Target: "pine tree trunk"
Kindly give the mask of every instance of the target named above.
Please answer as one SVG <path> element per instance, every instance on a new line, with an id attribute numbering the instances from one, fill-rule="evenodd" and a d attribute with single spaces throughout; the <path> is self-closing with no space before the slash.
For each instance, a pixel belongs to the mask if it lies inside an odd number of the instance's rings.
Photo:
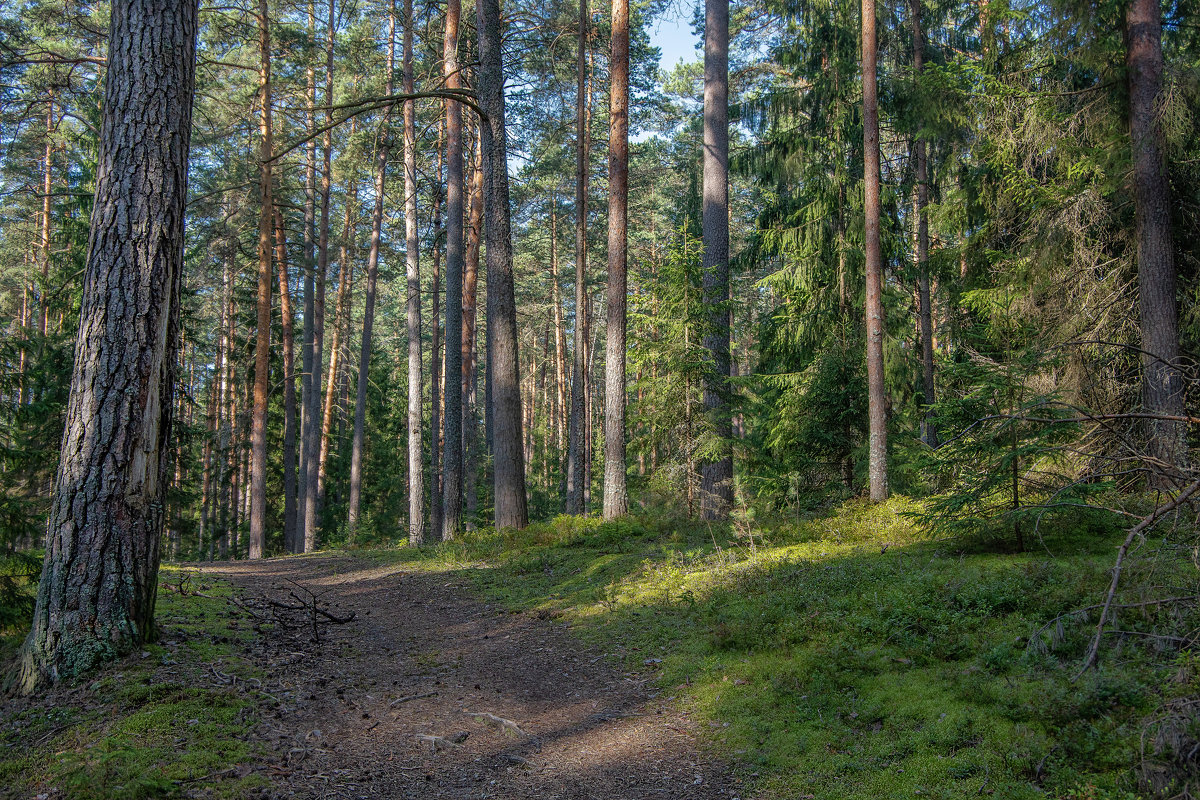
<path id="1" fill-rule="evenodd" d="M 418 218 L 417 209 L 415 118 L 415 101 L 404 102 L 404 166 L 407 293 L 406 300 L 408 363 L 408 399 L 407 432 L 408 436 L 409 544 L 417 546 L 425 543 L 423 468 L 421 318 Z M 404 92 L 411 95 L 414 91 L 413 56 L 413 36 L 414 20 L 412 0 L 405 0 L 403 72 Z"/>
<path id="2" fill-rule="evenodd" d="M 297 528 L 296 399 L 294 364 L 294 324 L 287 254 L 287 243 L 283 217 L 277 206 L 274 210 L 276 256 L 281 309 L 283 348 L 284 390 L 283 480 L 284 488 L 284 550 L 289 553 L 296 552 Z"/>
<path id="3" fill-rule="evenodd" d="M 47 110 L 44 152 L 42 196 L 41 235 L 38 259 L 40 263 L 40 284 L 38 288 L 39 304 L 39 332 L 42 337 L 46 337 L 49 310 L 47 300 L 49 296 L 49 271 L 51 256 L 52 205 L 51 201 L 52 187 L 54 113 L 53 93 Z"/>
<path id="4" fill-rule="evenodd" d="M 1127 65 L 1135 208 L 1143 374 L 1142 383 L 1143 403 L 1146 413 L 1178 417 L 1184 414 L 1184 391 L 1180 363 L 1176 279 L 1171 227 L 1171 200 L 1161 127 L 1159 123 L 1163 66 L 1161 39 L 1161 12 L 1158 0 L 1130 0 L 1126 16 Z M 1148 424 L 1148 455 L 1151 460 L 1153 486 L 1170 486 L 1170 476 L 1187 463 L 1186 427 L 1179 421 L 1153 420 Z"/>
<path id="5" fill-rule="evenodd" d="M 483 220 L 483 195 L 482 132 L 476 127 L 474 163 L 471 171 L 463 296 L 462 347 L 462 392 L 464 404 L 463 421 L 463 487 L 466 529 L 474 530 L 477 522 L 478 504 L 477 467 L 478 433 L 476 402 L 477 384 L 477 360 L 476 329 L 478 277 Z"/>
<path id="6" fill-rule="evenodd" d="M 587 106 L 587 44 L 589 39 L 590 17 L 588 0 L 580 0 L 578 31 L 576 121 L 577 147 L 576 156 L 575 297 L 576 317 L 574 332 L 570 411 L 568 423 L 568 437 L 566 513 L 579 515 L 584 513 L 584 462 L 585 388 L 586 352 L 589 328 L 586 287 L 588 192 L 590 137 Z"/>
<path id="7" fill-rule="evenodd" d="M 870 497 L 873 502 L 887 499 L 887 443 L 883 351 L 884 321 L 882 302 L 882 260 L 880 242 L 880 163 L 877 82 L 877 49 L 875 0 L 862 0 L 862 62 L 863 76 L 865 251 L 867 359 L 869 424 L 869 471 Z"/>
<path id="8" fill-rule="evenodd" d="M 297 525 L 298 529 L 293 553 L 304 552 L 308 541 L 307 506 L 308 468 L 314 416 L 312 412 L 314 387 L 320 387 L 313 379 L 313 357 L 316 325 L 315 312 L 316 244 L 314 236 L 316 220 L 316 94 L 315 71 L 311 66 L 306 71 L 307 106 L 306 111 L 306 133 L 310 138 L 305 150 L 305 192 L 303 245 L 304 249 L 303 326 L 300 427 Z M 317 45 L 314 0 L 308 0 L 308 35 L 314 51 Z"/>
<path id="9" fill-rule="evenodd" d="M 347 179 L 347 190 L 344 205 L 343 230 L 339 250 L 339 264 L 333 326 L 330 348 L 330 356 L 322 414 L 318 476 L 318 515 L 325 505 L 327 486 L 328 457 L 334 438 L 333 434 L 334 413 L 344 408 L 344 404 L 339 403 L 346 366 L 346 344 L 349 322 L 351 315 L 349 306 L 354 275 L 352 256 L 353 246 L 352 207 L 358 203 L 357 184 L 351 174 Z M 351 123 L 351 136 L 356 135 L 357 123 L 357 118 Z"/>
<path id="10" fill-rule="evenodd" d="M 112 7 L 96 189 L 66 425 L 48 524 L 48 542 L 32 628 L 22 651 L 17 687 L 27 694 L 47 682 L 73 677 L 138 648 L 152 637 L 163 515 L 163 495 L 170 476 L 170 441 L 178 340 L 185 209 L 198 10 L 195 1 L 121 0 Z"/>
<path id="11" fill-rule="evenodd" d="M 511 231 L 503 78 L 501 17 L 498 0 L 477 0 L 480 57 L 479 92 L 482 105 L 488 115 L 487 124 L 480 125 L 484 167 L 487 292 L 488 359 L 491 369 L 488 377 L 492 411 L 492 439 L 495 528 L 522 528 L 529 524 L 522 440 L 522 415 L 520 391 L 520 374 Z"/>
<path id="12" fill-rule="evenodd" d="M 442 491 L 443 511 L 441 536 L 443 540 L 453 539 L 462 528 L 462 432 L 463 412 L 461 382 L 462 308 L 464 256 L 464 178 L 462 124 L 462 105 L 455 101 L 446 101 L 447 166 L 446 279 L 445 318 L 445 352 L 443 468 L 444 474 Z M 443 72 L 447 89 L 454 90 L 462 88 L 458 61 L 459 27 L 461 8 L 461 0 L 447 0 L 443 57 Z"/>
<path id="13" fill-rule="evenodd" d="M 366 393 L 368 378 L 376 298 L 379 254 L 383 215 L 385 181 L 389 152 L 391 105 L 385 111 L 380 130 L 375 181 L 375 202 L 367 267 L 367 280 L 362 337 L 357 380 L 350 476 L 347 537 L 350 542 L 354 541 L 358 521 L 361 499 L 362 467 L 365 432 Z M 386 68 L 386 96 L 393 94 L 393 80 L 395 48 L 395 9 L 393 0 L 389 13 L 389 40 Z"/>
<path id="14" fill-rule="evenodd" d="M 701 514 L 706 519 L 722 519 L 728 516 L 733 501 L 733 466 L 730 440 L 732 435 L 728 396 L 730 336 L 727 302 L 729 294 L 728 157 L 728 76 L 729 0 L 706 0 L 704 108 L 704 142 L 702 230 L 704 247 L 702 283 L 705 303 L 709 310 L 708 330 L 702 341 L 711 356 L 705 375 L 703 397 L 711 434 L 719 438 L 721 457 L 701 463 Z"/>
<path id="15" fill-rule="evenodd" d="M 442 128 L 440 124 L 435 149 L 437 161 L 433 203 L 433 222 L 432 273 L 431 277 L 432 291 L 431 394 L 430 434 L 431 438 L 430 465 L 430 537 L 440 541 L 442 534 L 442 497 L 441 444 L 442 399 L 441 392 L 442 370 L 442 356 L 440 296 L 440 242 L 442 237 L 441 192 L 443 164 Z"/>
<path id="16" fill-rule="evenodd" d="M 321 384 L 324 338 L 325 285 L 329 262 L 328 256 L 330 220 L 332 129 L 325 131 L 322 144 L 323 156 L 320 191 L 320 223 L 317 238 L 317 260 L 312 321 L 311 384 L 306 412 L 308 416 L 307 429 L 304 522 L 304 551 L 310 552 L 316 549 L 320 520 L 319 475 L 321 440 Z M 334 0 L 329 0 L 326 41 L 326 58 L 325 113 L 327 126 L 332 122 L 334 37 L 336 20 Z"/>
<path id="17" fill-rule="evenodd" d="M 607 318 L 605 365 L 606 370 L 604 436 L 605 458 L 603 518 L 610 520 L 628 513 L 628 495 L 626 483 L 626 346 L 627 250 L 629 61 L 629 0 L 612 0 L 612 31 L 609 163 L 609 199 Z"/>
<path id="18" fill-rule="evenodd" d="M 273 205 L 272 190 L 272 127 L 269 19 L 266 0 L 259 0 L 258 17 L 260 61 L 260 152 L 259 177 L 260 201 L 258 252 L 257 321 L 252 417 L 252 459 L 250 485 L 251 502 L 248 558 L 255 559 L 263 557 L 265 544 L 266 490 L 266 432 L 271 330 L 271 302 Z"/>
<path id="19" fill-rule="evenodd" d="M 556 441 L 559 454 L 557 469 L 562 472 L 562 453 L 566 444 L 567 412 L 567 389 L 566 366 L 565 325 L 562 303 L 557 252 L 557 197 L 552 195 L 550 250 L 550 258 L 552 285 L 552 296 L 555 337 L 556 397 L 556 415 L 555 419 Z"/>
<path id="20" fill-rule="evenodd" d="M 938 445 L 938 437 L 929 408 L 935 401 L 933 327 L 928 260 L 929 245 L 927 208 L 929 197 L 928 169 L 925 140 L 918 136 L 913 144 L 917 187 L 916 208 L 917 215 L 916 262 L 918 277 L 918 297 L 919 333 L 922 362 L 923 393 L 922 402 L 926 409 L 921 422 L 921 439 L 928 446 L 935 449 Z M 921 23 L 921 0 L 909 0 L 913 39 L 913 69 L 918 81 L 923 69 L 924 41 Z"/>

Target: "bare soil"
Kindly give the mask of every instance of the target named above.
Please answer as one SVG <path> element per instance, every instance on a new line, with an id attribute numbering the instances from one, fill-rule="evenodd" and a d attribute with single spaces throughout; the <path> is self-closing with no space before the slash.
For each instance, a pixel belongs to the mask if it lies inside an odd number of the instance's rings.
<path id="1" fill-rule="evenodd" d="M 272 780 L 268 797 L 469 799 L 608 800 L 738 798 L 738 781 L 719 762 L 698 748 L 696 723 L 670 696 L 658 696 L 651 685 L 653 663 L 641 674 L 619 672 L 606 654 L 585 649 L 563 623 L 531 613 L 513 613 L 472 596 L 461 575 L 418 572 L 402 565 L 379 566 L 365 559 L 336 555 L 203 565 L 203 573 L 231 580 L 250 607 L 268 598 L 287 605 L 319 595 L 318 605 L 337 618 L 355 617 L 345 624 L 321 623 L 316 643 L 308 626 L 272 631 L 267 625 L 254 639 L 252 655 L 268 674 L 261 690 L 269 696 L 258 733 L 270 746 L 269 764 L 253 766 Z"/>

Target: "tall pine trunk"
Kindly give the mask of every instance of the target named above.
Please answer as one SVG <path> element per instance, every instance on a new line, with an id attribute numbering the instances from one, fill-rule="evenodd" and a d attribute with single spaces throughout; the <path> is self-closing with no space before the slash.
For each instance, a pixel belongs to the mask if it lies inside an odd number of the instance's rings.
<path id="1" fill-rule="evenodd" d="M 708 317 L 703 343 L 709 354 L 710 362 L 704 376 L 703 399 L 709 422 L 710 434 L 719 438 L 719 457 L 705 459 L 701 465 L 701 515 L 708 520 L 728 517 L 733 498 L 733 465 L 730 439 L 732 435 L 728 395 L 730 332 L 728 306 L 729 284 L 728 166 L 728 76 L 729 0 L 706 0 L 704 106 L 703 204 L 702 213 L 703 259 L 702 286 Z"/>
<path id="2" fill-rule="evenodd" d="M 315 237 L 317 184 L 316 179 L 316 92 L 315 69 L 310 66 L 306 71 L 307 106 L 306 111 L 306 133 L 310 137 L 305 149 L 305 195 L 303 248 L 304 270 L 304 294 L 301 393 L 301 434 L 300 438 L 297 524 L 298 530 L 293 552 L 304 552 L 308 541 L 307 509 L 308 464 L 315 416 L 312 412 L 314 391 L 319 391 L 319 382 L 313 380 L 313 356 L 316 326 L 315 294 L 316 276 L 316 241 Z M 308 31 L 310 43 L 315 51 L 317 43 L 314 0 L 308 0 Z"/>
<path id="3" fill-rule="evenodd" d="M 356 392 L 349 489 L 347 539 L 354 541 L 360 511 L 363 451 L 364 447 L 366 398 L 376 298 L 379 254 L 383 215 L 385 182 L 389 153 L 391 105 L 386 108 L 380 128 L 375 180 L 375 202 L 367 267 L 367 281 L 363 325 Z M 393 93 L 393 80 L 395 48 L 395 9 L 393 0 L 389 13 L 389 39 L 386 67 L 387 76 L 385 94 L 389 96 Z"/>
<path id="4" fill-rule="evenodd" d="M 266 0 L 259 0 L 258 17 L 260 61 L 260 133 L 259 176 L 260 202 L 258 247 L 257 320 L 251 439 L 252 455 L 250 486 L 251 503 L 248 557 L 254 559 L 263 557 L 265 542 L 266 491 L 266 439 L 269 363 L 270 359 L 273 202 L 272 193 L 272 131 L 269 15 Z"/>
<path id="5" fill-rule="evenodd" d="M 196 1 L 119 0 L 112 5 L 96 187 L 65 432 L 47 529 L 47 548 L 32 627 L 21 654 L 18 688 L 29 693 L 45 682 L 76 676 L 103 662 L 131 652 L 153 637 L 164 492 L 170 473 L 170 439 L 178 341 L 185 210 L 194 82 L 197 11 Z"/>
<path id="6" fill-rule="evenodd" d="M 492 440 L 495 519 L 495 528 L 523 528 L 528 522 L 524 453 L 522 447 L 522 419 L 519 360 L 510 213 L 501 38 L 501 20 L 498 0 L 477 0 L 480 57 L 479 90 L 481 103 L 489 118 L 480 127 L 484 166 L 487 291 L 488 357 L 491 368 L 488 377 L 492 411 Z"/>
<path id="7" fill-rule="evenodd" d="M 1143 374 L 1142 393 L 1144 408 L 1148 414 L 1179 417 L 1184 414 L 1184 392 L 1180 365 L 1176 279 L 1171 227 L 1171 202 L 1161 126 L 1159 122 L 1163 66 L 1160 6 L 1158 0 L 1130 0 L 1126 15 L 1127 67 L 1135 208 Z M 1148 422 L 1148 455 L 1152 461 L 1153 485 L 1169 485 L 1169 475 L 1187 463 L 1186 428 L 1181 421 L 1159 419 Z"/>
<path id="8" fill-rule="evenodd" d="M 477 453 L 478 449 L 477 400 L 477 336 L 476 331 L 477 313 L 478 271 L 482 238 L 484 189 L 482 141 L 482 131 L 477 127 L 468 201 L 463 296 L 462 337 L 462 371 L 463 421 L 462 447 L 463 453 L 463 485 L 465 524 L 468 530 L 473 530 L 477 522 L 478 504 Z"/>
<path id="9" fill-rule="evenodd" d="M 933 326 L 928 258 L 929 245 L 927 208 L 929 197 L 928 164 L 924 137 L 917 136 L 913 145 L 916 177 L 916 263 L 918 278 L 918 301 L 919 333 L 922 363 L 922 403 L 925 408 L 921 423 L 921 438 L 926 445 L 933 448 L 938 447 L 938 437 L 929 408 L 935 401 Z M 923 69 L 924 41 L 921 20 L 922 0 L 909 0 L 913 40 L 913 70 L 918 82 Z"/>
<path id="10" fill-rule="evenodd" d="M 445 353 L 443 466 L 444 476 L 442 491 L 443 511 L 441 536 L 443 540 L 453 539 L 460 531 L 462 524 L 462 430 L 463 415 L 461 381 L 462 311 L 464 252 L 464 183 L 462 121 L 462 105 L 449 99 L 446 103 L 447 182 L 445 336 Z M 458 54 L 459 27 L 461 11 L 461 0 L 448 0 L 445 24 L 443 58 L 443 72 L 447 89 L 454 90 L 461 88 Z"/>
<path id="11" fill-rule="evenodd" d="M 321 384 L 324 338 L 325 286 L 328 269 L 331 181 L 332 128 L 325 131 L 322 144 L 323 156 L 320 190 L 320 222 L 317 237 L 317 257 L 312 324 L 311 383 L 306 412 L 307 420 L 304 526 L 304 549 L 306 553 L 316 549 L 320 510 L 318 491 L 321 441 Z M 328 10 L 326 49 L 325 119 L 328 126 L 332 123 L 334 38 L 336 21 L 334 0 L 330 0 Z"/>
<path id="12" fill-rule="evenodd" d="M 625 415 L 626 395 L 627 218 L 628 184 L 629 30 L 629 0 L 612 0 L 612 50 L 610 64 L 611 90 L 610 111 L 607 321 L 604 437 L 605 459 L 603 513 L 604 519 L 613 519 L 628 513 Z"/>
<path id="13" fill-rule="evenodd" d="M 880 241 L 880 163 L 877 82 L 877 49 L 875 0 L 862 0 L 862 51 L 864 147 L 864 201 L 865 211 L 864 234 L 866 290 L 866 315 L 869 435 L 869 480 L 871 501 L 881 501 L 887 498 L 887 442 L 883 352 L 884 320 L 882 302 L 882 261 Z"/>
<path id="14" fill-rule="evenodd" d="M 442 534 L 442 468 L 441 464 L 442 386 L 442 353 L 440 295 L 441 278 L 440 243 L 442 239 L 441 194 L 444 161 L 442 127 L 440 124 L 434 153 L 437 160 L 435 173 L 433 205 L 432 290 L 431 380 L 430 457 L 430 520 L 431 536 L 440 541 Z"/>
<path id="15" fill-rule="evenodd" d="M 576 315 L 573 342 L 573 360 L 568 437 L 566 514 L 584 514 L 585 447 L 586 403 L 586 352 L 589 328 L 586 287 L 588 191 L 590 136 L 587 108 L 587 46 L 589 38 L 590 18 L 588 0 L 580 0 L 578 32 L 576 120 L 577 149 L 576 154 L 575 302 Z"/>
<path id="16" fill-rule="evenodd" d="M 404 102 L 404 173 L 406 252 L 406 311 L 408 358 L 408 399 L 407 432 L 408 436 L 409 542 L 412 546 L 425 543 L 423 468 L 421 318 L 419 243 L 417 208 L 415 121 L 415 101 L 409 100 Z M 404 93 L 414 93 L 413 54 L 413 36 L 414 20 L 412 0 L 405 0 L 403 71 Z"/>
<path id="17" fill-rule="evenodd" d="M 297 536 L 296 404 L 294 350 L 294 324 L 287 254 L 287 241 L 282 212 L 276 207 L 274 212 L 276 257 L 281 308 L 283 347 L 284 389 L 283 481 L 284 491 L 284 542 L 285 552 L 295 552 Z"/>

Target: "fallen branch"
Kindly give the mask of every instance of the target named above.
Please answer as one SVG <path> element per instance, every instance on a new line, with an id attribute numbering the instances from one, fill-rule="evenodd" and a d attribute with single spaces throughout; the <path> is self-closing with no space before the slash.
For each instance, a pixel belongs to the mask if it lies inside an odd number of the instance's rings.
<path id="1" fill-rule="evenodd" d="M 389 705 L 391 709 L 408 702 L 437 696 L 438 692 L 432 692 L 402 697 L 392 701 Z"/>
<path id="2" fill-rule="evenodd" d="M 1126 538 L 1120 547 L 1113 569 L 1112 579 L 1103 604 L 1103 608 L 1083 666 L 1072 680 L 1076 680 L 1097 663 L 1099 650 L 1121 575 L 1124 560 L 1130 547 L 1136 538 L 1143 534 L 1163 517 L 1186 503 L 1190 497 L 1200 490 L 1200 478 L 1187 486 L 1172 500 L 1166 504 L 1158 507 L 1130 530 Z"/>
<path id="3" fill-rule="evenodd" d="M 489 712 L 477 712 L 469 711 L 464 709 L 463 713 L 474 718 L 475 720 L 496 727 L 502 734 L 525 737 L 529 735 L 514 721 L 497 716 Z"/>

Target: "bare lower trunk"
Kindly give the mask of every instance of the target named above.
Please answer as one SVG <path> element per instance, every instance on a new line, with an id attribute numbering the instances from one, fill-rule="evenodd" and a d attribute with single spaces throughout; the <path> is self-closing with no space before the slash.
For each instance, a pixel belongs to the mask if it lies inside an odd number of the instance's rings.
<path id="1" fill-rule="evenodd" d="M 566 509 L 567 514 L 584 514 L 584 454 L 585 436 L 583 427 L 586 423 L 585 378 L 586 363 L 585 358 L 589 328 L 586 286 L 588 191 L 590 136 L 588 124 L 586 80 L 587 76 L 587 47 L 590 23 L 588 0 L 580 0 L 578 31 L 576 121 L 576 186 L 575 299 L 576 315 L 573 346 L 574 352 L 571 386 L 570 413 L 568 423 L 568 439 Z"/>
<path id="2" fill-rule="evenodd" d="M 605 459 L 603 513 L 604 519 L 613 519 L 628 513 L 625 414 L 626 390 L 627 211 L 628 175 L 629 11 L 628 0 L 612 0 L 612 51 L 610 63 L 611 82 L 609 160 L 609 196 L 607 319 L 605 366 L 606 371 L 604 435 Z"/>
<path id="3" fill-rule="evenodd" d="M 471 531 L 476 527 L 478 508 L 477 474 L 477 423 L 476 416 L 477 368 L 476 325 L 479 257 L 482 238 L 484 189 L 482 155 L 481 132 L 477 132 L 475 143 L 475 158 L 470 185 L 463 297 L 462 346 L 463 445 L 463 488 L 466 528 Z"/>
<path id="4" fill-rule="evenodd" d="M 431 404 L 430 432 L 431 440 L 430 463 L 430 528 L 432 537 L 440 541 L 442 534 L 442 513 L 441 429 L 442 411 L 441 383 L 442 369 L 442 352 L 440 306 L 440 245 L 442 228 L 441 207 L 441 193 L 443 153 L 440 127 L 435 150 L 437 159 L 436 178 L 434 185 L 433 216 L 434 244 L 432 250 L 432 301 Z"/>
<path id="5" fill-rule="evenodd" d="M 719 457 L 702 461 L 700 496 L 702 516 L 707 519 L 722 519 L 728 516 L 733 501 L 733 465 L 730 439 L 732 435 L 728 393 L 730 338 L 728 302 L 729 290 L 728 159 L 728 78 L 729 0 L 706 0 L 704 108 L 704 139 L 702 227 L 704 248 L 702 281 L 705 303 L 709 309 L 709 328 L 703 342 L 711 360 L 705 375 L 703 397 L 711 434 L 720 440 Z"/>
<path id="6" fill-rule="evenodd" d="M 919 334 L 922 363 L 922 403 L 925 407 L 921 425 L 921 438 L 926 445 L 933 448 L 938 447 L 938 437 L 929 408 L 935 401 L 933 327 L 928 260 L 929 245 L 927 208 L 929 196 L 928 169 L 925 140 L 919 136 L 913 144 L 917 187 L 916 206 L 917 229 L 916 234 L 916 264 L 918 276 L 918 300 Z M 921 24 L 921 0 L 910 0 L 910 11 L 913 35 L 913 71 L 919 77 L 923 68 L 924 42 Z"/>
<path id="7" fill-rule="evenodd" d="M 1179 342 L 1174 255 L 1171 230 L 1171 201 L 1161 127 L 1159 123 L 1163 65 L 1161 41 L 1161 12 L 1158 0 L 1130 0 L 1126 17 L 1127 65 L 1135 206 L 1143 373 L 1142 392 L 1144 409 L 1151 414 L 1181 416 L 1184 412 L 1184 393 L 1179 361 Z M 1176 421 L 1154 420 L 1148 424 L 1148 452 L 1156 486 L 1169 485 L 1171 475 L 1187 464 L 1185 424 Z"/>
<path id="8" fill-rule="evenodd" d="M 407 418 L 409 503 L 409 544 L 418 546 L 425 542 L 422 434 L 422 380 L 419 245 L 416 186 L 415 103 L 411 100 L 404 102 L 404 166 L 407 294 L 406 299 L 408 362 L 408 411 Z M 413 56 L 413 30 L 414 22 L 412 0 L 405 0 L 404 50 L 403 77 L 405 94 L 414 93 Z"/>
<path id="9" fill-rule="evenodd" d="M 462 426 L 463 416 L 461 383 L 462 301 L 464 254 L 464 229 L 462 105 L 455 101 L 446 101 L 447 179 L 445 354 L 443 467 L 444 468 L 442 540 L 452 540 L 462 528 Z M 445 27 L 443 66 L 446 87 L 450 90 L 461 88 L 458 58 L 458 31 L 461 9 L 461 0 L 448 0 Z"/>
<path id="10" fill-rule="evenodd" d="M 272 133 L 269 20 L 266 0 L 259 0 L 258 16 L 260 61 L 260 160 L 259 169 L 260 203 L 258 248 L 257 317 L 255 369 L 252 410 L 252 457 L 250 487 L 251 501 L 248 558 L 255 559 L 263 557 L 265 544 L 266 486 L 266 439 L 269 363 L 270 359 L 273 202 L 272 193 Z"/>
<path id="11" fill-rule="evenodd" d="M 866 315 L 869 427 L 869 465 L 870 497 L 874 502 L 887 499 L 887 444 L 883 352 L 884 321 L 882 302 L 882 260 L 880 242 L 880 162 L 877 96 L 877 56 L 875 0 L 862 0 L 863 103 L 864 135 L 864 167 Z"/>
<path id="12" fill-rule="evenodd" d="M 302 346 L 301 400 L 301 431 L 299 447 L 299 477 L 297 489 L 297 533 L 292 552 L 303 552 L 309 539 L 306 521 L 309 450 L 313 438 L 311 430 L 315 417 L 312 413 L 314 390 L 319 391 L 319 381 L 314 383 L 312 360 L 315 342 L 315 301 L 316 245 L 314 237 L 316 217 L 316 123 L 315 110 L 316 102 L 315 71 L 311 67 L 306 70 L 307 87 L 306 131 L 311 140 L 305 149 L 305 193 L 303 247 L 304 281 L 303 292 L 303 318 L 304 336 Z M 308 34 L 314 49 L 316 45 L 314 2 L 308 1 Z"/>
<path id="13" fill-rule="evenodd" d="M 480 33 L 480 99 L 489 117 L 481 129 L 485 181 L 488 354 L 491 369 L 488 379 L 491 395 L 495 528 L 523 528 L 528 522 L 525 469 L 522 447 L 520 376 L 511 232 L 501 39 L 501 20 L 498 0 L 478 0 L 478 26 Z"/>
<path id="14" fill-rule="evenodd" d="M 332 134 L 327 129 L 322 145 L 323 157 L 320 191 L 320 222 L 317 240 L 317 259 L 312 322 L 311 383 L 306 412 L 308 416 L 306 445 L 307 455 L 306 464 L 304 510 L 304 551 L 308 552 L 316 550 L 320 511 L 318 490 L 321 435 L 321 383 L 324 337 L 325 285 L 329 262 L 328 258 L 330 215 Z M 326 41 L 326 124 L 332 123 L 333 67 L 335 24 L 334 0 L 329 0 Z"/>
<path id="15" fill-rule="evenodd" d="M 283 484 L 284 488 L 284 542 L 285 552 L 297 552 L 297 540 L 296 401 L 294 363 L 294 325 L 287 253 L 287 241 L 282 213 L 276 208 L 274 213 L 276 254 L 282 321 L 284 384 Z"/>
<path id="16" fill-rule="evenodd" d="M 21 654 L 18 688 L 29 693 L 45 682 L 76 676 L 105 661 L 124 655 L 152 638 L 163 514 L 163 495 L 170 473 L 170 435 L 175 381 L 197 21 L 196 2 L 159 3 L 148 0 L 125 0 L 112 8 L 96 188 L 66 424 L 48 524 L 47 548 L 32 627 Z"/>

